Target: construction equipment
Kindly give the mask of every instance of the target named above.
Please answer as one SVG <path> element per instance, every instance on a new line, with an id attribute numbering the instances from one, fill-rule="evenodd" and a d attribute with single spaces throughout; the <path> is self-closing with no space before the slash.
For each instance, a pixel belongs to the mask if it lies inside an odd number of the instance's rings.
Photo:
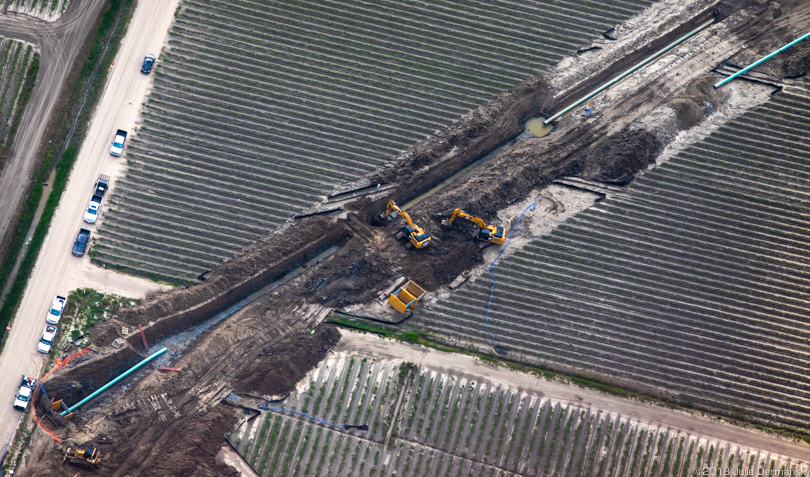
<path id="1" fill-rule="evenodd" d="M 476 238 L 480 240 L 497 244 L 503 244 L 505 240 L 505 231 L 503 226 L 488 225 L 480 218 L 471 215 L 458 208 L 456 208 L 448 220 L 444 224 L 449 226 L 458 217 L 466 218 L 475 224 L 480 228 Z"/>
<path id="2" fill-rule="evenodd" d="M 93 468 L 97 466 L 101 463 L 101 459 L 98 450 L 94 448 L 76 449 L 68 448 L 64 455 L 63 462 L 67 461 L 71 464 L 89 468 Z"/>
<path id="3" fill-rule="evenodd" d="M 421 298 L 425 295 L 426 291 L 414 282 L 409 279 L 406 283 L 391 293 L 388 299 L 389 304 L 399 312 L 404 314 L 408 309 L 413 309 Z"/>
<path id="4" fill-rule="evenodd" d="M 424 229 L 413 223 L 412 219 L 406 212 L 399 208 L 395 202 L 392 199 L 388 204 L 383 217 L 387 219 L 394 212 L 396 212 L 404 218 L 406 223 L 401 232 L 397 234 L 397 239 L 407 237 L 410 243 L 408 246 L 412 246 L 418 249 L 426 248 L 431 243 L 431 237 Z"/>

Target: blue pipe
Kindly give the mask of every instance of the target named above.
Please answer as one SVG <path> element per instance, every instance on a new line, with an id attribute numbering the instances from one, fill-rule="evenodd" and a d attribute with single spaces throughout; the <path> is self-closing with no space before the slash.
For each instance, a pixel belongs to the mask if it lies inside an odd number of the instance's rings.
<path id="1" fill-rule="evenodd" d="M 346 427 L 312 416 L 296 410 L 274 407 L 263 405 L 258 405 L 259 409 L 272 410 L 282 412 L 288 412 L 297 414 L 314 420 L 328 425 L 336 427 L 340 429 L 346 430 Z"/>
<path id="2" fill-rule="evenodd" d="M 754 63 L 719 82 L 714 85 L 715 88 L 717 88 L 750 70 L 755 67 L 767 60 L 809 37 L 810 37 L 810 33 L 808 33 L 775 51 L 759 60 Z"/>
<path id="3" fill-rule="evenodd" d="M 620 75 L 596 90 L 590 93 L 563 110 L 544 121 L 546 125 L 555 120 L 589 99 L 595 96 L 637 70 L 651 62 L 678 45 L 704 29 L 715 22 L 712 20 L 700 26 L 683 37 L 677 40 L 666 47 Z"/>
<path id="4" fill-rule="evenodd" d="M 493 300 L 494 292 L 496 284 L 496 278 L 493 269 L 497 261 L 508 247 L 510 245 L 514 232 L 521 221 L 525 213 L 529 210 L 535 211 L 538 203 L 538 198 L 536 198 L 533 204 L 526 207 L 521 214 L 510 232 L 509 239 L 493 261 L 489 267 L 489 271 L 492 277 L 492 283 L 490 295 L 486 310 L 485 332 L 491 336 L 493 348 L 497 347 L 494 333 L 490 332 L 488 327 L 490 310 L 491 304 Z"/>
<path id="5" fill-rule="evenodd" d="M 166 346 L 140 362 L 102 387 L 91 394 L 76 404 L 61 413 L 64 416 L 73 412 L 84 404 L 103 392 L 124 378 L 167 351 Z"/>

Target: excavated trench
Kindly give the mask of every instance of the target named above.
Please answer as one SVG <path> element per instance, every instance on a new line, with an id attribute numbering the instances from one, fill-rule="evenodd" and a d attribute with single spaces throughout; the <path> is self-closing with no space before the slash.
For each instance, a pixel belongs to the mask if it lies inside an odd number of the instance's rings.
<path id="1" fill-rule="evenodd" d="M 615 62 L 599 74 L 558 97 L 551 96 L 548 81 L 542 76 L 531 78 L 495 99 L 492 103 L 473 112 L 465 119 L 441 132 L 434 138 L 416 146 L 399 158 L 399 165 L 393 170 L 371 179 L 373 183 L 394 182 L 400 184 L 386 197 L 364 206 L 368 220 L 373 224 L 390 197 L 409 208 L 486 165 L 490 159 L 514 145 L 517 139 L 547 135 L 551 130 L 538 118 L 538 113 L 550 114 L 552 102 L 557 110 L 575 98 L 612 78 L 617 73 L 713 17 L 713 9 L 708 9 L 674 30 Z M 148 343 L 170 345 L 175 355 L 199 335 L 237 310 L 246 305 L 252 295 L 255 299 L 282 284 L 277 282 L 297 269 L 302 273 L 306 263 L 326 251 L 336 252 L 348 239 L 343 228 L 328 224 L 321 218 L 308 223 L 316 223 L 316 233 L 301 234 L 300 247 L 291 250 L 289 246 L 273 266 L 262 268 L 238 283 L 223 283 L 222 276 L 215 273 L 208 278 L 209 283 L 192 288 L 204 289 L 213 283 L 218 284 L 211 292 L 192 297 L 175 296 L 166 302 L 156 301 L 149 306 L 123 311 L 118 320 L 127 324 L 148 323 L 143 330 Z M 135 332 L 126 337 L 128 347 L 87 363 L 53 380 L 45 385 L 53 387 L 73 381 L 80 383 L 82 395 L 93 391 L 140 360 L 145 350 L 140 333 Z M 533 188 L 555 178 L 541 173 L 537 181 L 525 183 L 526 187 L 509 189 L 506 194 L 510 203 L 521 199 Z M 557 169 L 559 175 L 572 172 L 563 167 Z M 173 357 L 171 353 L 161 360 L 170 361 Z M 115 336 L 108 333 L 109 342 Z"/>
<path id="2" fill-rule="evenodd" d="M 481 166 L 490 158 L 508 149 L 521 137 L 543 137 L 552 130 L 547 127 L 538 127 L 535 120 L 537 116 L 550 116 L 597 87 L 611 80 L 627 69 L 703 24 L 714 19 L 719 21 L 724 18 L 715 7 L 709 7 L 671 31 L 619 59 L 595 75 L 561 94 L 553 95 L 547 80 L 542 74 L 521 83 L 510 91 L 501 95 L 489 104 L 473 112 L 459 123 L 439 133 L 436 137 L 416 146 L 398 158 L 398 166 L 371 179 L 371 183 L 396 182 L 400 185 L 386 197 L 377 200 L 368 207 L 367 222 L 381 226 L 378 216 L 385 210 L 387 202 L 392 199 L 406 209 L 439 192 Z M 525 198 L 529 191 L 556 178 L 541 175 L 541 182 L 509 191 L 509 203 Z M 556 168 L 556 175 L 574 172 L 575 168 Z M 599 138 L 592 136 L 584 148 Z"/>
<path id="3" fill-rule="evenodd" d="M 323 236 L 308 246 L 260 272 L 227 292 L 191 308 L 158 320 L 152 324 L 143 327 L 143 332 L 150 347 L 150 352 L 165 346 L 169 348 L 169 352 L 155 360 L 156 365 L 168 365 L 175 359 L 195 340 L 203 333 L 243 308 L 282 286 L 336 253 L 346 244 L 350 237 L 341 230 Z M 44 383 L 46 388 L 56 388 L 71 383 L 79 383 L 79 387 L 50 394 L 52 398 L 68 398 L 68 391 L 74 404 L 136 364 L 150 353 L 145 349 L 141 334 L 136 329 L 126 337 L 127 346 L 94 360 L 82 364 Z"/>
<path id="4" fill-rule="evenodd" d="M 398 158 L 398 165 L 371 178 L 372 183 L 392 182 L 399 185 L 385 198 L 359 203 L 358 212 L 372 224 L 390 198 L 412 207 L 411 200 L 427 198 L 480 168 L 505 145 L 510 146 L 526 129 L 528 120 L 551 112 L 550 103 L 558 110 L 571 100 L 607 81 L 613 76 L 713 17 L 710 8 L 681 26 L 617 61 L 598 74 L 558 97 L 552 96 L 548 81 L 541 75 L 523 82 L 457 123 L 441 131 L 433 138 L 417 145 Z M 322 217 L 311 217 L 297 224 L 295 232 L 281 231 L 271 235 L 267 241 L 227 262 L 209 275 L 206 282 L 188 289 L 171 292 L 137 308 L 122 310 L 118 317 L 118 324 L 135 325 L 145 322 L 144 332 L 148 342 L 181 348 L 223 319 L 222 314 L 252 296 L 257 295 L 298 269 L 302 273 L 306 263 L 325 253 L 332 255 L 350 239 L 346 228 Z M 75 401 L 98 388 L 140 360 L 144 349 L 140 334 L 136 332 L 126 337 L 128 347 L 82 364 L 50 380 L 45 386 L 54 387 L 71 382 L 81 383 L 81 393 L 73 392 Z M 487 185 L 502 196 L 488 205 L 492 209 L 520 200 L 533 189 L 577 169 L 569 151 L 546 166 L 550 172 L 546 173 L 534 166 L 535 173 L 526 178 L 518 188 L 509 183 Z M 440 269 L 458 255 L 435 247 L 422 259 L 434 269 Z M 594 134 L 578 131 L 570 137 L 579 143 L 575 149 L 580 151 L 600 139 Z M 117 336 L 117 330 L 106 329 L 95 333 L 96 342 L 107 343 Z M 456 276 L 459 266 L 453 265 L 446 276 Z M 474 264 L 476 254 L 458 248 L 471 257 L 467 262 Z M 535 135 L 547 133 L 548 129 L 541 128 Z M 554 136 L 555 144 L 562 140 Z"/>

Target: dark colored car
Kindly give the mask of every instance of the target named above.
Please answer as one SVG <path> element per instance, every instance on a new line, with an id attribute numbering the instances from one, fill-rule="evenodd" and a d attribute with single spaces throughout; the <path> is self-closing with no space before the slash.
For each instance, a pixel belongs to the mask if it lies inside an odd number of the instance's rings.
<path id="1" fill-rule="evenodd" d="M 147 54 L 143 62 L 140 70 L 142 73 L 149 74 L 153 67 L 154 63 L 156 59 L 155 55 Z"/>
<path id="2" fill-rule="evenodd" d="M 73 256 L 81 257 L 85 254 L 86 247 L 90 237 L 91 231 L 87 229 L 81 228 L 79 232 L 76 240 L 73 247 L 72 252 Z"/>

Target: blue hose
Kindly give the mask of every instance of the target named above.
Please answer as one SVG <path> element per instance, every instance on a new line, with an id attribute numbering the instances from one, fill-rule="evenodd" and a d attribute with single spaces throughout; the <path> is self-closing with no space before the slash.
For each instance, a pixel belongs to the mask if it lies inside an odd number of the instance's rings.
<path id="1" fill-rule="evenodd" d="M 343 426 L 320 419 L 315 417 L 295 410 L 262 405 L 258 405 L 259 409 L 272 410 L 282 412 L 288 412 L 293 413 L 309 418 L 327 425 L 336 427 L 343 430 L 347 429 Z"/>
<path id="2" fill-rule="evenodd" d="M 493 261 L 489 268 L 489 271 L 492 277 L 492 284 L 489 301 L 487 306 L 486 313 L 485 330 L 492 338 L 493 347 L 496 347 L 495 335 L 489 331 L 488 326 L 490 309 L 493 298 L 496 282 L 495 276 L 493 270 L 493 268 L 500 257 L 505 251 L 511 242 L 514 232 L 520 223 L 525 213 L 529 210 L 536 211 L 537 201 L 537 197 L 533 203 L 524 209 L 511 231 L 507 242 Z"/>

